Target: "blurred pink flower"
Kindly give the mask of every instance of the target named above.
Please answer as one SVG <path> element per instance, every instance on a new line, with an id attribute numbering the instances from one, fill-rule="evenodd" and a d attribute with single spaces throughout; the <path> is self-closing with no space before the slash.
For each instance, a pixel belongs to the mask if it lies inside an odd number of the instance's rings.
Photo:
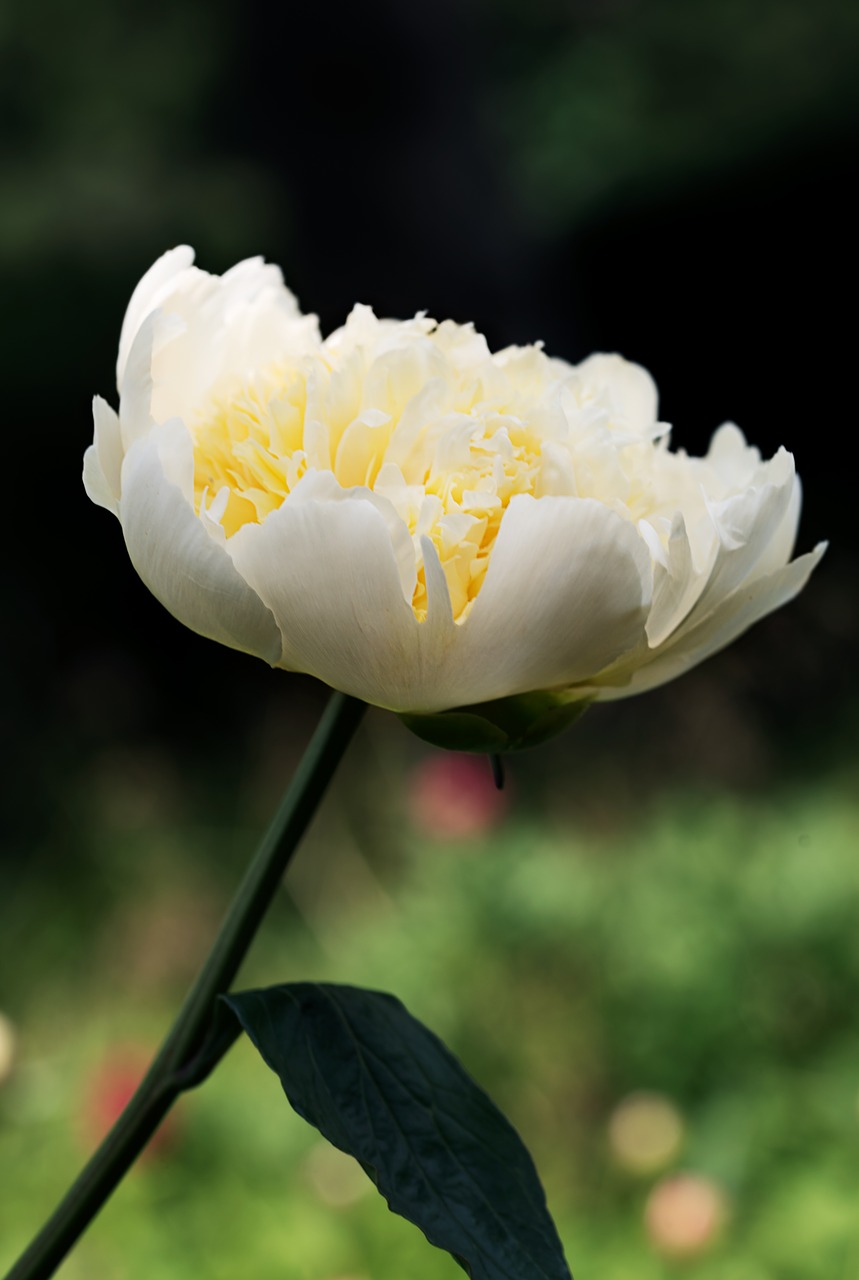
<path id="1" fill-rule="evenodd" d="M 496 789 L 487 759 L 460 753 L 427 756 L 413 771 L 409 788 L 409 805 L 413 822 L 420 831 L 436 837 L 453 839 L 481 835 L 499 822 L 508 805 L 508 791 Z"/>
<path id="2" fill-rule="evenodd" d="M 93 1070 L 85 1084 L 82 1124 L 82 1136 L 87 1147 L 100 1143 L 127 1106 L 148 1069 L 150 1057 L 146 1050 L 133 1046 L 112 1048 L 105 1057 Z M 174 1149 L 181 1127 L 173 1111 L 165 1119 L 149 1141 L 140 1160 L 148 1160 L 166 1155 Z"/>
<path id="3" fill-rule="evenodd" d="M 690 1257 L 705 1252 L 718 1238 L 727 1216 L 727 1202 L 724 1192 L 715 1182 L 703 1175 L 684 1173 L 660 1180 L 651 1191 L 645 1207 L 645 1224 L 650 1241 L 660 1253 L 675 1257 Z"/>

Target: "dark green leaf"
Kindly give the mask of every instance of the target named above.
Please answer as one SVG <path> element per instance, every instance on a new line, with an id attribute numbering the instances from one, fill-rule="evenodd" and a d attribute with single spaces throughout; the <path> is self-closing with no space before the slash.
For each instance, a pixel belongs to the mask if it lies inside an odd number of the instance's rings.
<path id="1" fill-rule="evenodd" d="M 236 1025 L 236 1020 L 227 1007 L 219 1001 L 215 1006 L 212 1018 L 201 1043 L 185 1065 L 175 1070 L 172 1077 L 174 1082 L 183 1090 L 194 1088 L 203 1083 L 229 1050 L 241 1032 L 241 1027 Z"/>
<path id="2" fill-rule="evenodd" d="M 292 1107 L 338 1147 L 357 1158 L 394 1211 L 418 1225 L 432 1243 L 448 1251 L 474 1280 L 570 1280 L 570 1273 L 531 1157 L 508 1121 L 441 1042 L 390 995 L 339 985 L 298 983 L 224 997 L 269 1066 L 277 1073 Z"/>

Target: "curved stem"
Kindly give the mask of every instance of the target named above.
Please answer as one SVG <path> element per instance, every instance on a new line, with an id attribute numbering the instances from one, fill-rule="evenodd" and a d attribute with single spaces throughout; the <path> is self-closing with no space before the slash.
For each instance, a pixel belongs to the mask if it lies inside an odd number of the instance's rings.
<path id="1" fill-rule="evenodd" d="M 218 997 L 230 987 L 285 870 L 366 710 L 365 704 L 340 693 L 334 693 L 279 808 L 240 885 L 209 954 L 156 1058 L 128 1106 L 47 1222 L 10 1271 L 5 1280 L 47 1280 L 106 1201 L 150 1137 L 180 1092 L 205 1077 L 236 1037 L 228 1028 L 216 1033 L 215 1015 Z"/>

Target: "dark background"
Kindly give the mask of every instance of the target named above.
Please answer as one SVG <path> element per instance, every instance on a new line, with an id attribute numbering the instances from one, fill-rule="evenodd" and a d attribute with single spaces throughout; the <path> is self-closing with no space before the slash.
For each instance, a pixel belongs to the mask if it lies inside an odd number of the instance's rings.
<path id="1" fill-rule="evenodd" d="M 806 494 L 799 550 L 828 536 L 830 551 L 802 598 L 679 685 L 591 714 L 588 760 L 633 772 L 641 788 L 662 777 L 755 786 L 792 769 L 825 769 L 854 749 L 857 632 L 852 258 L 859 10 L 844 0 L 770 0 L 752 7 L 735 0 L 435 0 L 433 5 L 335 0 L 324 5 L 158 0 L 136 10 L 97 0 L 74 6 L 43 0 L 6 9 L 0 23 L 0 274 L 2 281 L 5 539 L 0 724 L 5 747 L 4 848 L 14 860 L 47 858 L 67 842 L 75 795 L 93 756 L 131 744 L 170 742 L 176 769 L 229 770 L 268 716 L 277 734 L 301 736 L 325 693 L 310 681 L 277 673 L 189 634 L 151 599 L 128 564 L 117 523 L 86 500 L 79 478 L 95 391 L 115 400 L 112 369 L 124 307 L 141 273 L 170 245 L 187 240 L 211 272 L 258 252 L 279 263 L 305 310 L 318 312 L 326 332 L 360 299 L 382 314 L 475 320 L 494 347 L 543 338 L 549 351 L 575 362 L 594 350 L 616 350 L 653 371 L 676 445 L 701 453 L 717 424 L 733 418 L 768 455 L 782 443 L 794 451 Z M 578 748 L 570 737 L 516 767 L 549 785 Z"/>

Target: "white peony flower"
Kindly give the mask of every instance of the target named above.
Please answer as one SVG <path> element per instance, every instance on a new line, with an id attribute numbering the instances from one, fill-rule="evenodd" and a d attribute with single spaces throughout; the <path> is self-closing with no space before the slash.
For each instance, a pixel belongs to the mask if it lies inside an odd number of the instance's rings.
<path id="1" fill-rule="evenodd" d="M 534 346 L 492 352 L 471 324 L 378 320 L 369 308 L 356 305 L 343 327 L 322 341 L 315 317 L 301 315 L 277 268 L 254 258 L 216 278 L 194 267 L 192 250 L 181 246 L 160 258 L 136 287 L 123 324 L 118 359 L 119 414 L 98 396 L 94 402 L 95 440 L 84 456 L 84 481 L 89 497 L 118 516 L 133 565 L 152 592 L 183 623 L 205 635 L 288 669 L 309 673 L 343 692 L 415 718 L 536 693 L 516 706 L 573 713 L 591 700 L 627 696 L 666 682 L 716 651 L 802 589 L 825 547 L 791 561 L 801 497 L 792 457 L 783 448 L 766 463 L 733 424 L 719 428 L 704 459 L 668 451 L 668 427 L 658 422 L 656 389 L 647 371 L 614 355 L 595 355 L 574 367 Z M 518 723 L 503 729 L 507 746 L 530 737 Z"/>

